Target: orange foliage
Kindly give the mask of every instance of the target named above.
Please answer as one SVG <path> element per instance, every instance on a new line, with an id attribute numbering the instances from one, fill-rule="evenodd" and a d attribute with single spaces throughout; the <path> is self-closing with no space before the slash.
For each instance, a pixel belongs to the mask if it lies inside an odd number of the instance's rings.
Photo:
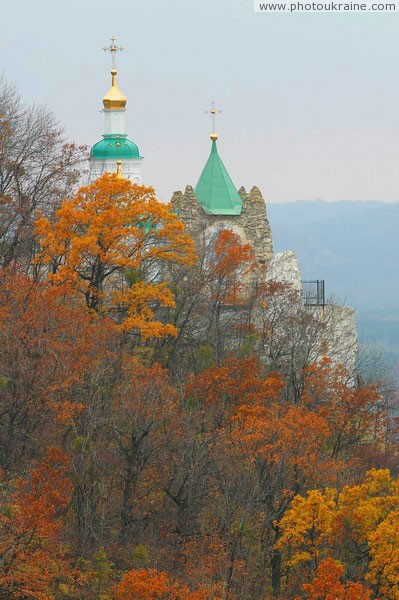
<path id="1" fill-rule="evenodd" d="M 216 261 L 213 267 L 214 272 L 223 275 L 230 275 L 236 272 L 239 268 L 243 276 L 252 271 L 256 265 L 253 248 L 250 244 L 243 244 L 239 236 L 229 229 L 222 229 L 218 234 L 215 243 L 215 253 Z"/>
<path id="2" fill-rule="evenodd" d="M 369 572 L 366 578 L 378 591 L 378 597 L 391 600 L 397 600 L 399 597 L 399 503 L 397 499 L 396 504 L 398 509 L 390 513 L 370 534 L 368 540 L 372 559 L 369 566 Z"/>
<path id="3" fill-rule="evenodd" d="M 187 386 L 187 393 L 209 406 L 213 405 L 226 406 L 234 410 L 239 405 L 249 405 L 267 404 L 277 399 L 284 385 L 282 378 L 276 373 L 270 373 L 268 377 L 262 376 L 262 366 L 258 358 L 253 356 L 242 359 L 226 359 L 220 367 L 213 366 L 197 376 L 191 378 Z"/>
<path id="4" fill-rule="evenodd" d="M 215 596 L 221 596 L 226 595 L 227 590 L 226 581 L 226 576 L 230 573 L 240 574 L 244 578 L 248 573 L 248 566 L 245 560 L 230 555 L 231 549 L 228 544 L 222 541 L 220 536 L 215 535 L 199 537 L 185 543 L 182 552 L 180 560 L 184 565 L 184 573 L 190 582 L 194 582 L 198 585 L 205 585 L 212 590 Z M 230 600 L 232 597 L 229 592 L 227 596 Z M 208 596 L 208 598 L 214 598 L 214 596 Z"/>
<path id="5" fill-rule="evenodd" d="M 10 600 L 20 598 L 35 598 L 39 600 L 52 599 L 54 581 L 60 582 L 68 577 L 69 567 L 65 549 L 61 544 L 60 535 L 64 525 L 63 514 L 70 500 L 72 488 L 68 475 L 68 460 L 59 449 L 50 449 L 44 459 L 31 471 L 27 479 L 18 479 L 15 484 L 15 489 L 9 501 L 8 506 L 4 507 L 0 517 L 0 589 Z"/>
<path id="6" fill-rule="evenodd" d="M 275 391 L 272 403 L 263 401 L 249 403 L 244 400 L 239 406 L 233 418 L 236 430 L 234 435 L 252 457 L 261 456 L 274 463 L 290 465 L 295 470 L 298 486 L 311 476 L 315 485 L 318 481 L 335 481 L 336 474 L 342 469 L 341 455 L 355 445 L 371 439 L 381 426 L 383 415 L 380 409 L 380 397 L 374 387 L 356 388 L 349 386 L 345 380 L 345 375 L 340 367 L 335 367 L 327 359 L 320 364 L 312 365 L 307 373 L 303 392 L 297 405 L 277 400 L 284 386 L 280 377 L 269 374 L 269 381 L 274 381 Z"/>
<path id="7" fill-rule="evenodd" d="M 330 432 L 324 409 L 305 405 L 292 405 L 281 400 L 281 394 L 284 388 L 284 382 L 278 374 L 272 373 L 263 381 L 259 381 L 259 368 L 253 363 L 253 359 L 248 359 L 247 368 L 247 377 L 243 385 L 248 387 L 245 395 L 234 380 L 234 375 L 230 377 L 230 397 L 238 397 L 240 401 L 233 412 L 232 419 L 234 427 L 233 438 L 249 456 L 252 461 L 261 458 L 276 466 L 284 464 L 290 466 L 296 478 L 296 485 L 300 484 L 302 479 L 310 475 L 314 477 L 325 473 L 329 461 L 325 451 Z M 287 478 L 286 485 L 289 490 L 290 484 Z M 254 380 L 258 382 L 256 387 Z"/>
<path id="8" fill-rule="evenodd" d="M 298 406 L 279 406 L 274 405 L 267 407 L 252 407 L 242 406 L 237 412 L 234 418 L 236 425 L 235 436 L 242 441 L 248 452 L 254 456 L 258 454 L 273 463 L 278 464 L 284 461 L 293 467 L 300 468 L 304 473 L 311 472 L 316 473 L 317 469 L 323 468 L 321 462 L 325 445 L 329 434 L 328 425 L 323 415 Z"/>
<path id="9" fill-rule="evenodd" d="M 167 572 L 161 572 L 151 569 L 140 569 L 130 571 L 124 575 L 122 579 L 118 585 L 114 587 L 113 596 L 113 600 L 220 600 L 209 589 L 199 589 L 195 591 L 190 591 L 186 585 L 173 581 Z"/>
<path id="10" fill-rule="evenodd" d="M 61 422 L 68 423 L 85 408 L 82 403 L 73 401 L 71 392 L 74 386 L 82 383 L 88 371 L 106 357 L 107 340 L 111 340 L 116 330 L 111 319 L 105 322 L 86 312 L 80 304 L 72 299 L 66 302 L 54 295 L 51 288 L 47 283 L 35 283 L 23 276 L 3 272 L 0 276 L 0 311 L 1 343 L 0 356 L 2 376 L 8 381 L 12 381 L 14 386 L 5 388 L 4 397 L 14 414 L 14 424 L 18 425 L 15 414 L 32 410 L 31 425 L 37 417 L 45 418 L 44 407 L 51 410 Z M 39 406 L 43 412 L 38 414 Z"/>
<path id="11" fill-rule="evenodd" d="M 129 180 L 119 179 L 114 175 L 106 174 L 87 187 L 82 187 L 72 199 L 64 201 L 57 213 L 55 223 L 43 216 L 36 221 L 36 233 L 41 245 L 41 252 L 37 262 L 47 265 L 50 270 L 48 277 L 50 281 L 65 290 L 73 290 L 83 294 L 90 309 L 116 314 L 123 323 L 123 328 L 137 330 L 145 337 L 175 334 L 174 327 L 153 322 L 154 305 L 174 307 L 174 298 L 165 284 L 153 282 L 161 275 L 162 263 L 171 262 L 189 265 L 194 264 L 195 258 L 193 242 L 184 231 L 184 226 L 176 215 L 171 212 L 170 207 L 157 201 L 153 189 L 132 184 Z"/>
<path id="12" fill-rule="evenodd" d="M 307 368 L 304 391 L 301 400 L 306 404 L 312 406 L 318 405 L 323 407 L 331 432 L 331 441 L 332 455 L 336 456 L 341 452 L 359 442 L 369 440 L 381 433 L 385 420 L 385 415 L 383 403 L 376 387 L 371 385 L 360 387 L 348 385 L 348 376 L 342 366 L 334 366 L 331 359 L 326 358 L 319 362 Z"/>
<path id="13" fill-rule="evenodd" d="M 303 585 L 303 590 L 307 593 L 306 600 L 370 600 L 371 594 L 371 590 L 366 589 L 362 584 L 351 582 L 341 583 L 341 579 L 344 573 L 344 568 L 342 564 L 330 558 L 328 558 L 321 562 L 316 572 L 316 576 L 312 583 Z"/>
<path id="14" fill-rule="evenodd" d="M 170 425 L 175 432 L 177 428 L 176 401 L 176 392 L 169 382 L 167 372 L 158 365 L 144 367 L 137 358 L 123 357 L 120 375 L 121 380 L 114 397 L 114 414 L 110 420 L 123 462 L 123 484 L 123 503 L 121 518 L 124 531 L 128 531 L 130 522 L 142 518 L 144 511 L 148 510 L 148 497 L 154 488 L 154 479 L 158 477 L 163 457 L 160 450 L 166 430 Z M 156 502 L 159 492 L 150 497 L 152 502 Z M 145 502 L 137 500 L 137 495 L 145 498 Z"/>
<path id="15" fill-rule="evenodd" d="M 254 252 L 250 244 L 243 244 L 239 236 L 228 229 L 222 229 L 218 234 L 214 242 L 214 260 L 210 267 L 210 280 L 213 284 L 212 296 L 216 299 L 221 300 L 225 303 L 232 304 L 239 302 L 247 288 L 248 276 L 256 270 L 257 264 L 254 256 Z"/>
<path id="16" fill-rule="evenodd" d="M 152 191 L 106 175 L 62 205 L 55 224 L 44 218 L 36 224 L 42 247 L 39 266 L 52 271 L 42 284 L 5 271 L 0 276 L 0 458 L 4 476 L 0 522 L 0 597 L 16 600 L 69 600 L 73 597 L 124 600 L 205 600 L 263 598 L 267 592 L 293 599 L 299 593 L 308 600 L 369 600 L 372 586 L 374 599 L 398 600 L 399 482 L 386 470 L 370 470 L 364 479 L 359 458 L 366 448 L 381 445 L 384 420 L 382 401 L 375 387 L 348 385 L 346 372 L 326 359 L 305 369 L 302 363 L 294 384 L 271 370 L 256 356 L 223 360 L 225 349 L 215 356 L 218 364 L 186 379 L 186 370 L 169 372 L 157 364 L 143 365 L 136 347 L 121 331 L 136 332 L 144 339 L 176 333 L 172 326 L 156 321 L 157 306 L 174 306 L 172 292 L 158 278 L 163 262 L 193 263 L 193 247 L 176 216 L 155 200 Z M 230 231 L 222 231 L 214 241 L 214 259 L 202 281 L 211 300 L 215 328 L 224 327 L 220 305 L 243 300 L 254 267 L 253 252 Z M 152 355 L 153 347 L 140 349 L 144 356 L 163 356 L 168 350 L 162 339 Z M 71 448 L 73 480 L 68 480 L 69 460 L 51 445 Z M 197 351 L 188 340 L 187 352 Z"/>
<path id="17" fill-rule="evenodd" d="M 276 400 L 285 384 L 277 373 L 270 373 L 268 377 L 262 373 L 262 367 L 258 359 L 254 357 L 249 357 L 242 359 L 226 359 L 220 367 L 213 366 L 200 374 L 189 379 L 186 388 L 186 394 L 188 398 L 199 406 L 205 406 L 207 419 L 211 417 L 216 427 L 226 426 L 235 427 L 235 420 L 238 414 L 245 410 L 262 413 L 266 410 L 265 406 Z M 244 432 L 240 430 L 239 439 Z"/>
<path id="18" fill-rule="evenodd" d="M 331 539 L 333 535 L 335 525 L 336 505 L 334 490 L 327 489 L 324 494 L 318 490 L 310 490 L 305 497 L 298 495 L 293 499 L 289 509 L 279 523 L 281 537 L 277 545 L 278 550 L 290 549 L 288 563 L 291 566 L 295 567 L 303 564 L 312 567 L 319 564 L 321 559 L 331 551 L 332 545 Z"/>
<path id="19" fill-rule="evenodd" d="M 372 469 L 366 476 L 364 483 L 350 487 L 345 487 L 338 495 L 335 490 L 327 488 L 324 493 L 317 490 L 309 490 L 306 497 L 296 496 L 293 500 L 291 506 L 279 524 L 281 535 L 277 548 L 287 553 L 289 566 L 302 567 L 307 571 L 316 565 L 322 566 L 336 551 L 357 566 L 357 575 L 372 584 L 375 591 L 374 598 L 398 599 L 397 590 L 399 582 L 399 554 L 398 550 L 399 530 L 399 480 L 391 477 L 389 471 Z"/>

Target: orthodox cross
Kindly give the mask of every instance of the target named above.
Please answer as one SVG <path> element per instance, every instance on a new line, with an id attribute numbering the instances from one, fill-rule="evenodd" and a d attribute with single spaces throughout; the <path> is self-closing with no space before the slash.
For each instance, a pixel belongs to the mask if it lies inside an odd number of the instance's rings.
<path id="1" fill-rule="evenodd" d="M 112 69 L 115 70 L 116 68 L 115 58 L 115 54 L 118 52 L 122 52 L 124 49 L 124 47 L 116 45 L 116 38 L 113 36 L 111 39 L 111 43 L 110 45 L 103 48 L 104 52 L 110 52 L 112 57 Z"/>
<path id="2" fill-rule="evenodd" d="M 215 141 L 216 141 L 217 137 L 218 137 L 215 130 L 216 128 L 216 115 L 221 113 L 222 111 L 217 109 L 214 101 L 212 101 L 210 110 L 205 111 L 205 114 L 209 114 L 211 115 L 212 125 L 212 132 L 211 139 Z"/>

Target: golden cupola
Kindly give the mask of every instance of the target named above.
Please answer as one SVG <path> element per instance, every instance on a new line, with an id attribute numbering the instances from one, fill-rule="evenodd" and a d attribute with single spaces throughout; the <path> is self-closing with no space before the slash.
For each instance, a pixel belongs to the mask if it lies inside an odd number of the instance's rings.
<path id="1" fill-rule="evenodd" d="M 117 72 L 115 68 L 112 68 L 111 73 L 112 79 L 112 83 L 110 88 L 106 94 L 103 99 L 103 103 L 104 109 L 111 110 L 125 110 L 127 100 L 120 90 L 117 83 Z"/>

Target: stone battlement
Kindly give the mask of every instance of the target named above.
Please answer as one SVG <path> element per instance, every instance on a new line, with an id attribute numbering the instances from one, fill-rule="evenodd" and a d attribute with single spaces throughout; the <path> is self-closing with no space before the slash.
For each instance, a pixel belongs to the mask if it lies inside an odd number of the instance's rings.
<path id="1" fill-rule="evenodd" d="M 228 228 L 238 234 L 244 243 L 250 243 L 254 250 L 256 259 L 260 265 L 268 265 L 273 257 L 273 247 L 271 227 L 268 220 L 265 201 L 259 189 L 255 185 L 248 194 L 242 186 L 238 192 L 243 201 L 242 213 L 238 215 L 219 215 L 207 213 L 200 204 L 192 187 L 188 185 L 183 194 L 180 190 L 173 194 L 171 201 L 174 210 L 179 216 L 185 225 L 188 231 L 197 244 L 202 244 L 213 231 L 224 228 Z"/>

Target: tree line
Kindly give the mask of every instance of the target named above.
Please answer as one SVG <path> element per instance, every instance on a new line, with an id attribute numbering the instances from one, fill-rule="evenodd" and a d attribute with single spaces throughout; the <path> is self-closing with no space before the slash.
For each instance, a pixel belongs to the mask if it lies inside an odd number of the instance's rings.
<path id="1" fill-rule="evenodd" d="M 176 213 L 156 199 L 154 190 L 108 174 L 87 186 L 80 186 L 86 149 L 65 143 L 62 131 L 49 111 L 24 106 L 14 87 L 3 81 L 0 98 L 0 598 L 11 600 L 372 600 L 399 599 L 399 494 L 397 433 L 385 380 L 355 375 L 319 352 L 327 334 L 326 321 L 305 307 L 292 288 L 278 282 L 263 282 L 251 247 L 228 230 L 221 231 L 200 248 L 193 243 Z"/>

